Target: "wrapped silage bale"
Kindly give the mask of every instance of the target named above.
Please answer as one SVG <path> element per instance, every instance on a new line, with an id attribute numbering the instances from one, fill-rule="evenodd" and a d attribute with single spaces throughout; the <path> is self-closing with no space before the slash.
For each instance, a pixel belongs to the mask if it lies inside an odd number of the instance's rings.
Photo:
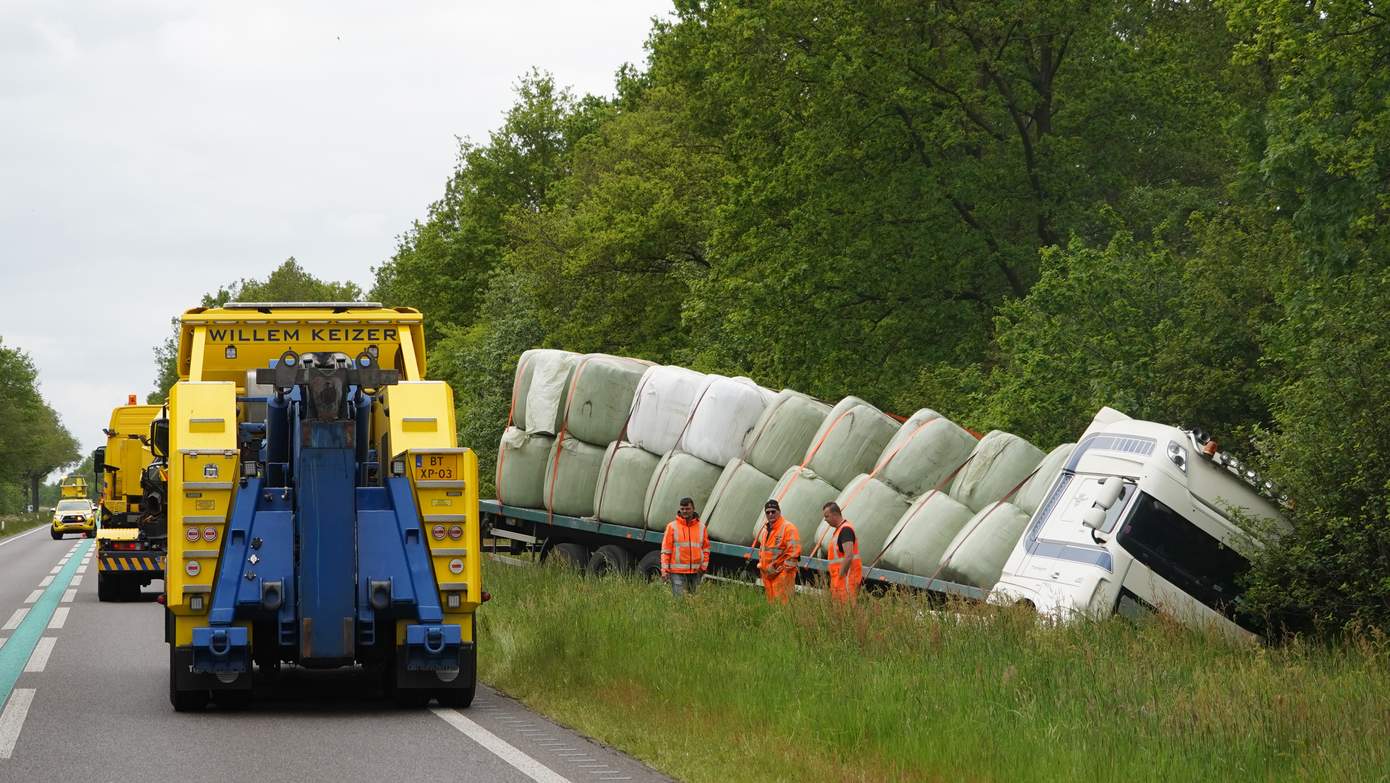
<path id="1" fill-rule="evenodd" d="M 949 495 L 977 512 L 999 500 L 1026 479 L 1045 457 L 1044 453 L 1027 441 L 1013 434 L 996 430 L 988 433 L 975 447 L 968 462 L 951 483 Z"/>
<path id="2" fill-rule="evenodd" d="M 1036 469 L 1033 475 L 1020 489 L 1012 499 L 1013 503 L 1032 516 L 1045 501 L 1047 493 L 1073 453 L 1077 444 L 1067 443 L 1054 448 Z"/>
<path id="3" fill-rule="evenodd" d="M 880 562 L 881 567 L 896 571 L 930 577 L 935 573 L 950 544 L 973 516 L 972 511 L 942 491 L 929 491 L 915 500 L 891 532 Z"/>
<path id="4" fill-rule="evenodd" d="M 709 381 L 708 376 L 685 368 L 674 366 L 652 366 L 647 369 L 640 380 L 633 400 L 631 414 L 627 423 L 627 440 L 658 457 L 674 449 L 698 398 Z"/>
<path id="5" fill-rule="evenodd" d="M 972 585 L 988 590 L 995 586 L 1009 557 L 1028 523 L 1030 515 L 1011 503 L 1001 502 L 992 505 L 975 514 L 950 543 L 939 567 L 939 579 Z"/>
<path id="6" fill-rule="evenodd" d="M 814 436 L 803 463 L 829 484 L 842 489 L 857 475 L 871 471 L 885 447 L 899 428 L 898 422 L 857 397 L 846 397 L 833 408 Z"/>
<path id="7" fill-rule="evenodd" d="M 530 349 L 519 358 L 514 387 L 512 413 L 513 425 L 528 432 L 556 435 L 562 423 L 566 394 L 572 373 L 580 358 L 576 353 L 555 349 Z"/>
<path id="8" fill-rule="evenodd" d="M 749 546 L 753 543 L 753 533 L 748 524 L 748 520 L 761 516 L 766 501 L 771 496 L 778 481 L 740 459 L 735 459 L 725 467 L 711 493 L 705 508 L 701 510 L 711 539 L 726 543 Z"/>
<path id="9" fill-rule="evenodd" d="M 605 451 L 594 493 L 594 516 L 604 522 L 642 528 L 645 522 L 645 500 L 647 488 L 661 458 L 629 442 L 615 441 Z"/>
<path id="10" fill-rule="evenodd" d="M 874 469 L 874 476 L 905 495 L 916 497 L 934 488 L 965 462 L 978 441 L 971 434 L 953 422 L 930 409 L 922 409 L 913 414 L 901 427 L 885 447 Z"/>
<path id="11" fill-rule="evenodd" d="M 677 448 L 721 468 L 742 455 L 746 440 L 761 416 L 773 394 L 747 378 L 735 377 L 710 376 L 710 381 L 700 395 Z"/>
<path id="12" fill-rule="evenodd" d="M 861 559 L 866 565 L 878 558 L 891 531 L 909 508 L 910 499 L 870 474 L 860 474 L 835 498 L 844 517 L 852 523 L 858 538 Z M 822 521 L 817 528 L 814 542 L 803 543 L 803 553 L 810 554 L 814 545 L 818 557 L 824 557 L 828 551 L 831 532 L 830 526 Z"/>
<path id="13" fill-rule="evenodd" d="M 784 389 L 776 395 L 764 410 L 749 436 L 743 458 L 749 464 L 767 476 L 779 477 L 790 467 L 801 464 L 814 438 L 830 411 L 830 406 L 791 389 Z"/>
<path id="14" fill-rule="evenodd" d="M 567 516 L 584 517 L 592 515 L 595 489 L 606 448 L 591 445 L 567 434 L 556 439 L 550 454 L 545 477 L 545 507 L 553 513 Z"/>
<path id="15" fill-rule="evenodd" d="M 646 490 L 644 502 L 644 514 L 647 530 L 664 531 L 667 524 L 675 518 L 681 497 L 691 497 L 698 511 L 706 507 L 710 495 L 722 472 L 721 468 L 684 452 L 672 451 L 662 457 L 655 470 Z"/>
<path id="16" fill-rule="evenodd" d="M 568 433 L 587 443 L 604 447 L 620 437 L 631 409 L 635 390 L 650 363 L 635 359 L 598 354 L 589 354 L 581 358 L 575 367 L 566 402 L 564 425 Z"/>
<path id="17" fill-rule="evenodd" d="M 543 508 L 547 468 L 554 441 L 554 436 L 535 433 L 528 433 L 517 427 L 509 427 L 504 431 L 499 446 L 495 485 L 499 502 L 508 505 L 530 508 Z"/>
<path id="18" fill-rule="evenodd" d="M 809 551 L 817 527 L 822 521 L 822 510 L 825 503 L 835 500 L 839 490 L 819 477 L 816 473 L 808 468 L 794 466 L 787 469 L 776 484 L 770 497 L 778 500 L 782 515 L 797 528 L 803 551 Z M 767 520 L 760 507 L 755 513 L 751 531 L 754 537 Z"/>

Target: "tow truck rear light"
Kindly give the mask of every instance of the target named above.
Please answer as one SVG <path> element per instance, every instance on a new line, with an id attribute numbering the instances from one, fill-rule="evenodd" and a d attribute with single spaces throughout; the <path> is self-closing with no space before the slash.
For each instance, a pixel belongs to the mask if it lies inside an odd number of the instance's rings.
<path id="1" fill-rule="evenodd" d="M 199 530 L 195 527 L 189 527 L 186 531 L 186 540 L 192 543 L 196 543 L 199 539 L 200 535 Z"/>
<path id="2" fill-rule="evenodd" d="M 217 529 L 213 527 L 205 527 L 202 533 L 202 537 L 205 542 L 211 543 L 217 540 Z"/>
<path id="3" fill-rule="evenodd" d="M 431 532 L 433 538 L 440 541 L 444 540 L 446 536 L 446 528 L 442 525 L 434 525 Z"/>
<path id="4" fill-rule="evenodd" d="M 452 525 L 449 529 L 448 534 L 451 539 L 458 540 L 462 538 L 463 534 L 463 528 L 459 525 Z"/>

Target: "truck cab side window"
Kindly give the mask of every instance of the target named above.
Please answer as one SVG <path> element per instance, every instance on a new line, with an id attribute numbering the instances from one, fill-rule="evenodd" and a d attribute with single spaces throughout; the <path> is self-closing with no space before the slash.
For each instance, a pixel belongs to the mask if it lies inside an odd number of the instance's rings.
<path id="1" fill-rule="evenodd" d="M 1124 549 L 1155 573 L 1209 607 L 1229 617 L 1235 617 L 1235 604 L 1241 593 L 1239 578 L 1249 569 L 1249 562 L 1244 557 L 1151 496 L 1141 493 L 1131 514 L 1121 528 L 1118 541 Z"/>

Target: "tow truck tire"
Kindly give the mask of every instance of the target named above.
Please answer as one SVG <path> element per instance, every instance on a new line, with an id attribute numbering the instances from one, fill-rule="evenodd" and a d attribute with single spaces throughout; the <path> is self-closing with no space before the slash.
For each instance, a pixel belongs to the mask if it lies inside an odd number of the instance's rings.
<path id="1" fill-rule="evenodd" d="M 576 571 L 582 572 L 587 565 L 591 555 L 587 547 L 577 543 L 566 542 L 555 545 L 550 551 L 546 559 L 552 560 L 556 563 Z"/>
<path id="2" fill-rule="evenodd" d="M 95 529 L 85 533 L 85 538 L 92 539 L 96 538 L 96 533 Z"/>
<path id="3" fill-rule="evenodd" d="M 251 706 L 253 694 L 251 690 L 219 690 L 212 693 L 212 700 L 219 709 L 227 711 L 245 711 Z"/>
<path id="4" fill-rule="evenodd" d="M 628 551 L 617 545 L 609 544 L 599 547 L 590 558 L 586 567 L 586 575 L 593 578 L 608 576 L 621 576 L 629 572 L 631 565 L 631 558 Z"/>
<path id="5" fill-rule="evenodd" d="M 659 579 L 661 572 L 660 550 L 651 550 L 645 554 L 638 562 L 635 571 L 638 576 L 648 581 Z"/>
<path id="6" fill-rule="evenodd" d="M 176 666 L 174 648 L 170 644 L 169 689 L 170 703 L 176 712 L 195 712 L 204 710 L 208 704 L 210 697 L 209 691 L 204 689 L 190 690 L 182 690 L 177 687 Z"/>
<path id="7" fill-rule="evenodd" d="M 111 602 L 116 600 L 114 578 L 104 571 L 98 571 L 97 578 L 97 589 L 99 602 Z"/>

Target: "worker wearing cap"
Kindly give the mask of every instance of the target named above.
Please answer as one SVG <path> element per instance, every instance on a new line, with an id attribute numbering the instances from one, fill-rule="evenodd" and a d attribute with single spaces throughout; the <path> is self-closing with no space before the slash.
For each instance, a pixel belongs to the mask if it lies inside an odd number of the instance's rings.
<path id="1" fill-rule="evenodd" d="M 765 524 L 759 529 L 754 545 L 759 551 L 758 568 L 769 602 L 787 602 L 794 591 L 800 555 L 799 534 L 795 526 L 783 517 L 777 500 L 771 498 L 765 505 Z"/>
<path id="2" fill-rule="evenodd" d="M 677 517 L 666 526 L 661 552 L 661 568 L 662 578 L 670 582 L 673 595 L 677 597 L 696 592 L 704 573 L 709 569 L 710 541 L 705 525 L 699 518 L 692 498 L 686 497 L 679 501 Z"/>
<path id="3" fill-rule="evenodd" d="M 832 501 L 823 505 L 823 520 L 832 528 L 827 551 L 830 579 L 830 595 L 840 603 L 851 603 L 859 591 L 862 580 L 862 568 L 857 537 L 853 525 L 844 517 L 838 504 Z"/>

